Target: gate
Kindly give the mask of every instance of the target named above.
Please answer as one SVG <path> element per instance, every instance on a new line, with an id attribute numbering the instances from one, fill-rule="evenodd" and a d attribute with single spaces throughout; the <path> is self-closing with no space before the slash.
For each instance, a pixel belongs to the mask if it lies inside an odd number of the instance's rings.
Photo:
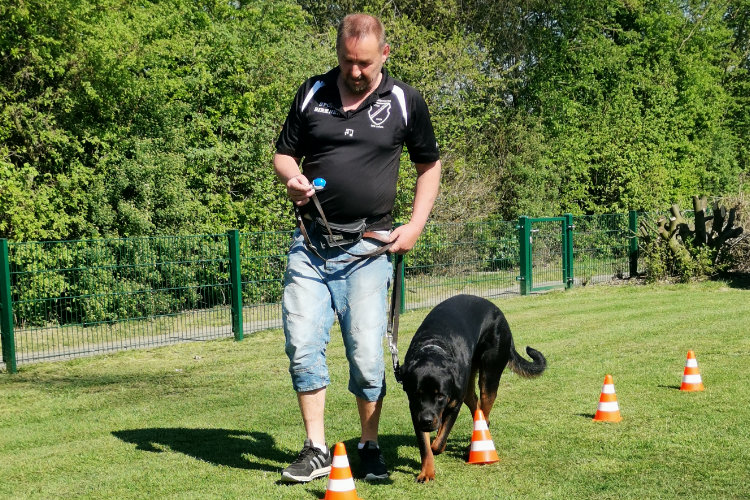
<path id="1" fill-rule="evenodd" d="M 564 287 L 569 289 L 573 283 L 573 245 L 572 234 L 574 226 L 572 222 L 573 218 L 572 214 L 567 214 L 563 217 L 537 218 L 531 218 L 523 216 L 519 218 L 519 236 L 520 276 L 516 279 L 520 282 L 521 294 L 526 295 L 532 292 Z"/>

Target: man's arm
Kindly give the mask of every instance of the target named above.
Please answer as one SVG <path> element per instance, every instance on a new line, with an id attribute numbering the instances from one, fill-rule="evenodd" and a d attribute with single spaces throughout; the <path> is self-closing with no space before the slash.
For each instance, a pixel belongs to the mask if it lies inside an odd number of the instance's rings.
<path id="1" fill-rule="evenodd" d="M 314 193 L 314 189 L 305 176 L 300 172 L 299 165 L 299 159 L 284 154 L 276 153 L 273 159 L 274 169 L 278 178 L 286 187 L 288 197 L 293 201 L 296 206 L 301 206 L 306 204 Z"/>
<path id="2" fill-rule="evenodd" d="M 415 164 L 417 171 L 417 178 L 411 218 L 407 224 L 398 227 L 391 233 L 391 241 L 394 242 L 390 250 L 391 253 L 405 254 L 413 248 L 427 221 L 439 191 L 441 171 L 441 163 L 439 160 L 435 162 Z"/>

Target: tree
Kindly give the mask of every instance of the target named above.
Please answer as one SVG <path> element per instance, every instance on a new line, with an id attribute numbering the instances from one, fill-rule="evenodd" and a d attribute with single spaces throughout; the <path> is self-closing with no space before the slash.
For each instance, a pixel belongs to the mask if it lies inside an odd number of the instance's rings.
<path id="1" fill-rule="evenodd" d="M 76 18 L 88 8 L 81 2 L 50 2 L 33 0 L 20 3 L 4 3 L 0 9 L 0 236 L 18 239 L 49 239 L 96 234 L 97 230 L 93 215 L 100 214 L 106 219 L 106 208 L 101 205 L 102 177 L 95 170 L 94 163 L 85 152 L 88 145 L 85 137 L 68 127 L 66 116 L 74 106 L 75 98 L 72 92 L 77 73 L 78 62 L 75 56 L 82 44 L 77 34 L 81 25 Z"/>
<path id="2" fill-rule="evenodd" d="M 694 192 L 713 196 L 735 190 L 750 168 L 749 0 L 584 0 L 416 0 L 350 0 L 323 3 L 304 0 L 151 0 L 135 4 L 110 0 L 27 0 L 0 4 L 0 236 L 23 240 L 223 231 L 229 228 L 270 229 L 291 227 L 290 207 L 270 165 L 273 145 L 296 87 L 306 78 L 335 66 L 334 31 L 341 16 L 352 11 L 374 12 L 385 20 L 394 52 L 387 65 L 394 75 L 421 90 L 431 109 L 445 166 L 443 187 L 434 216 L 442 220 L 509 219 L 521 214 L 596 213 L 684 204 Z M 414 175 L 404 156 L 395 216 L 405 218 L 410 209 Z"/>
<path id="3" fill-rule="evenodd" d="M 9 174 L 0 179 L 1 198 L 0 235 L 18 239 L 50 239 L 214 231 L 235 227 L 246 229 L 291 225 L 290 210 L 271 168 L 272 145 L 294 91 L 304 78 L 328 65 L 333 58 L 327 46 L 308 29 L 308 19 L 295 3 L 284 1 L 210 1 L 170 0 L 133 4 L 104 0 L 35 0 L 1 8 L 0 56 L 3 62 L 0 72 L 0 168 Z"/>

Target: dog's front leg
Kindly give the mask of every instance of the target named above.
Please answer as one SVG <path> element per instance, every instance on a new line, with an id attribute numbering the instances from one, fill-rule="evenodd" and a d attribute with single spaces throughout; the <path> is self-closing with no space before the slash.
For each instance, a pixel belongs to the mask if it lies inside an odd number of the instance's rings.
<path id="1" fill-rule="evenodd" d="M 435 479 L 434 457 L 430 445 L 430 434 L 427 432 L 422 432 L 415 429 L 421 457 L 421 471 L 416 480 L 421 483 L 430 481 Z"/>
<path id="2" fill-rule="evenodd" d="M 441 423 L 435 438 L 432 443 L 431 448 L 434 455 L 441 454 L 445 449 L 447 443 L 447 439 L 455 422 L 461 407 L 460 402 L 456 403 L 454 402 L 445 409 Z"/>

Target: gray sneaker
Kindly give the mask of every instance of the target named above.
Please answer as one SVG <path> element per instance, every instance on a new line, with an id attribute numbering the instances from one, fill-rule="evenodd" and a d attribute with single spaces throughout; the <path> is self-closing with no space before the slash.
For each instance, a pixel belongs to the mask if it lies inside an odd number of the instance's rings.
<path id="1" fill-rule="evenodd" d="M 308 482 L 316 478 L 329 474 L 331 467 L 332 458 L 330 449 L 325 453 L 314 447 L 310 440 L 306 439 L 302 450 L 296 460 L 282 471 L 281 482 L 300 483 Z"/>
<path id="2" fill-rule="evenodd" d="M 367 441 L 362 449 L 358 449 L 364 479 L 368 481 L 377 481 L 386 479 L 390 476 L 386 467 L 384 458 L 377 444 L 372 441 Z"/>

